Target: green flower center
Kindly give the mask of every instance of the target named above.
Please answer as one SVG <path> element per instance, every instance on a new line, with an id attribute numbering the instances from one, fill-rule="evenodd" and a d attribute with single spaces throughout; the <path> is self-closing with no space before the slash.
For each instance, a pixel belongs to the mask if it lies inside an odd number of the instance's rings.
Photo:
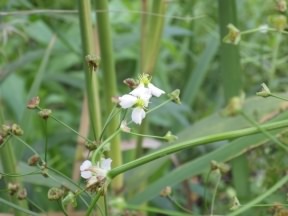
<path id="1" fill-rule="evenodd" d="M 141 75 L 140 75 L 139 80 L 140 84 L 141 82 L 146 88 L 147 86 L 150 82 L 151 80 L 151 76 L 150 78 L 149 74 L 143 74 Z"/>
<path id="2" fill-rule="evenodd" d="M 138 98 L 135 104 L 136 107 L 144 108 L 145 106 L 145 101 L 143 99 L 139 98 Z"/>

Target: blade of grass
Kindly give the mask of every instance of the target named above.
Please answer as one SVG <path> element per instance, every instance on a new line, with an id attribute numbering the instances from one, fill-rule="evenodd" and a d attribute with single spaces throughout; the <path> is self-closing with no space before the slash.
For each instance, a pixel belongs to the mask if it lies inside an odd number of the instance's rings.
<path id="1" fill-rule="evenodd" d="M 187 83 L 183 92 L 182 101 L 186 103 L 187 104 L 192 105 L 199 90 L 203 82 L 208 71 L 209 66 L 211 62 L 215 56 L 218 49 L 219 43 L 218 41 L 215 41 L 215 36 L 212 35 L 209 39 L 206 45 L 206 47 L 203 53 L 199 58 L 197 62 L 198 62 L 195 68 L 188 79 Z M 191 70 L 191 68 L 188 69 Z"/>
<path id="2" fill-rule="evenodd" d="M 237 45 L 226 44 L 222 42 L 220 48 L 220 68 L 222 76 L 222 80 L 224 89 L 224 93 L 226 101 L 235 96 L 239 96 L 242 89 L 242 81 L 240 59 L 239 50 Z M 236 190 L 237 196 L 240 200 L 245 200 L 249 199 L 250 190 L 249 183 L 249 164 L 247 159 L 244 154 L 236 158 L 232 162 L 232 168 L 233 184 Z M 221 41 L 225 36 L 227 32 L 227 26 L 230 22 L 237 27 L 237 15 L 236 0 L 218 0 L 219 14 L 220 35 Z"/>

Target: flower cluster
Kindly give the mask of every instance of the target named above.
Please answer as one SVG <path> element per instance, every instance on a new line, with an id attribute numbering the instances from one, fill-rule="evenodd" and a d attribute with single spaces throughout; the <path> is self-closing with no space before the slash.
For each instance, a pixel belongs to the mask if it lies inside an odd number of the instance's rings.
<path id="1" fill-rule="evenodd" d="M 89 160 L 85 160 L 80 167 L 81 175 L 82 178 L 87 179 L 87 187 L 89 187 L 96 184 L 97 183 L 103 181 L 106 177 L 108 171 L 111 170 L 111 164 L 112 160 L 109 158 L 107 159 L 101 158 L 100 163 L 99 161 L 96 165 L 92 165 L 92 162 Z"/>
<path id="2" fill-rule="evenodd" d="M 141 124 L 146 115 L 145 110 L 148 106 L 150 98 L 153 96 L 158 97 L 165 93 L 164 91 L 158 88 L 151 83 L 151 78 L 148 74 L 144 74 L 139 77 L 138 83 L 139 83 L 137 87 L 128 94 L 122 95 L 124 96 L 119 97 L 119 104 L 122 108 L 126 109 L 129 108 L 133 108 L 132 113 L 132 121 L 136 123 L 137 124 Z"/>

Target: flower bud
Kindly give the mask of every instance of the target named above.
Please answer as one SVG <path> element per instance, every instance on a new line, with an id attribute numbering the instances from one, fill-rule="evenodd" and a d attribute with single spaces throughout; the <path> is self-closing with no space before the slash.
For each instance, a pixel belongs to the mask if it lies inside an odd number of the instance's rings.
<path id="1" fill-rule="evenodd" d="M 128 133 L 131 131 L 131 128 L 129 128 L 126 121 L 124 119 L 121 123 L 120 127 L 121 131 Z"/>
<path id="2" fill-rule="evenodd" d="M 35 155 L 31 156 L 28 160 L 28 162 L 27 162 L 29 166 L 36 166 L 40 159 L 40 156 L 38 155 Z"/>
<path id="3" fill-rule="evenodd" d="M 51 200 L 57 200 L 61 199 L 64 195 L 64 190 L 60 188 L 56 187 L 53 187 L 49 189 L 48 192 L 48 199 Z"/>
<path id="4" fill-rule="evenodd" d="M 171 195 L 172 191 L 171 187 L 169 186 L 167 186 L 163 189 L 162 190 L 160 193 L 160 196 L 165 197 L 167 197 Z"/>
<path id="5" fill-rule="evenodd" d="M 50 115 L 51 115 L 52 111 L 49 109 L 44 109 L 38 112 L 39 116 L 46 120 L 46 118 L 47 120 Z"/>
<path id="6" fill-rule="evenodd" d="M 181 104 L 180 95 L 180 91 L 181 90 L 177 89 L 175 90 L 169 94 L 168 95 L 171 100 L 175 103 L 177 104 Z"/>
<path id="7" fill-rule="evenodd" d="M 168 142 L 172 142 L 177 140 L 178 138 L 178 137 L 172 134 L 171 131 L 168 131 L 164 137 L 164 140 L 165 138 Z"/>
<path id="8" fill-rule="evenodd" d="M 126 79 L 122 82 L 130 88 L 131 89 L 135 89 L 138 85 L 138 83 L 135 79 L 129 78 Z"/>
<path id="9" fill-rule="evenodd" d="M 28 101 L 27 108 L 30 109 L 34 109 L 38 106 L 40 102 L 40 98 L 37 96 L 35 97 L 34 97 Z"/>
<path id="10" fill-rule="evenodd" d="M 75 206 L 76 208 L 77 204 L 76 198 L 73 192 L 69 191 L 67 195 L 63 198 L 62 202 L 63 206 L 65 206 L 70 203 L 70 205 L 71 203 L 74 208 Z"/>
<path id="11" fill-rule="evenodd" d="M 234 210 L 238 209 L 241 205 L 237 197 L 235 196 L 231 199 L 233 199 L 232 202 L 232 204 L 230 210 Z"/>
<path id="12" fill-rule="evenodd" d="M 228 24 L 227 26 L 228 30 L 228 34 L 223 38 L 223 42 L 226 43 L 228 43 L 236 45 L 240 42 L 241 38 L 241 34 L 240 30 L 236 28 L 233 24 Z"/>
<path id="13" fill-rule="evenodd" d="M 19 190 L 17 194 L 17 198 L 20 200 L 22 200 L 26 199 L 27 195 L 27 190 L 24 188 L 23 188 Z"/>
<path id="14" fill-rule="evenodd" d="M 98 145 L 99 145 L 98 141 L 93 141 L 93 143 L 87 142 L 85 143 L 85 147 L 90 151 L 92 151 L 96 149 L 97 149 Z"/>
<path id="15" fill-rule="evenodd" d="M 2 133 L 1 133 L 4 138 L 9 135 L 12 131 L 12 129 L 10 125 L 7 125 L 3 124 L 2 127 Z"/>
<path id="16" fill-rule="evenodd" d="M 23 135 L 24 133 L 20 126 L 16 124 L 13 124 L 11 128 L 11 131 L 14 135 L 19 136 Z"/>
<path id="17" fill-rule="evenodd" d="M 266 97 L 272 96 L 271 95 L 271 91 L 270 90 L 265 83 L 262 83 L 261 86 L 262 86 L 262 90 L 261 91 L 256 93 L 257 96 Z"/>
<path id="18" fill-rule="evenodd" d="M 216 161 L 212 160 L 210 163 L 210 170 L 212 171 L 219 170 L 221 174 L 224 174 L 228 172 L 229 170 L 230 172 L 230 167 L 229 165 L 224 163 L 220 163 Z"/>
<path id="19" fill-rule="evenodd" d="M 287 24 L 287 20 L 286 16 L 282 15 L 274 15 L 270 17 L 270 19 L 271 25 L 279 31 L 283 31 L 286 28 Z"/>
<path id="20" fill-rule="evenodd" d="M 229 116 L 234 116 L 238 114 L 240 114 L 238 113 L 242 110 L 244 103 L 244 97 L 245 97 L 243 93 L 242 92 L 240 96 L 238 96 L 232 97 L 229 101 L 227 106 L 225 108 L 223 112 L 224 115 Z"/>

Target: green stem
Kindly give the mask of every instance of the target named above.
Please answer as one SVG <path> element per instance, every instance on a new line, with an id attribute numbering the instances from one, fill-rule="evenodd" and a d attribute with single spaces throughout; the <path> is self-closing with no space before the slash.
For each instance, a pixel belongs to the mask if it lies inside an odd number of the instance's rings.
<path id="1" fill-rule="evenodd" d="M 105 83 L 104 93 L 104 97 L 106 105 L 106 113 L 110 113 L 113 109 L 114 105 L 110 99 L 117 94 L 116 76 L 114 59 L 111 33 L 110 28 L 110 24 L 108 10 L 108 0 L 95 0 L 96 10 L 104 12 L 97 13 L 97 24 L 99 36 L 99 41 L 100 47 L 101 57 L 103 64 L 103 83 Z M 122 165 L 121 143 L 120 136 L 118 135 L 111 140 L 111 157 L 113 161 L 113 166 L 116 167 Z M 118 128 L 119 122 L 119 118 L 113 118 L 110 123 L 107 129 L 108 134 L 114 133 Z M 120 191 L 123 186 L 123 176 L 119 176 L 112 184 L 112 188 L 116 191 Z"/>
<path id="2" fill-rule="evenodd" d="M 12 136 L 27 147 L 29 149 L 36 155 L 40 155 L 38 152 L 27 143 L 19 137 L 11 133 L 10 135 Z"/>
<path id="3" fill-rule="evenodd" d="M 245 112 L 242 111 L 240 112 L 243 117 L 250 123 L 254 126 L 258 128 L 264 135 L 275 143 L 277 144 L 286 151 L 288 152 L 288 148 L 275 137 L 273 136 L 265 130 L 256 122 L 248 116 Z"/>
<path id="4" fill-rule="evenodd" d="M 284 98 L 280 96 L 276 95 L 272 93 L 270 93 L 271 98 L 272 97 L 286 101 L 288 101 L 288 99 L 286 98 Z"/>
<path id="5" fill-rule="evenodd" d="M 75 130 L 69 126 L 65 123 L 58 119 L 52 115 L 48 116 L 50 117 L 59 123 L 73 132 L 85 140 L 90 143 L 93 143 L 93 141 L 85 137 L 80 134 Z"/>
<path id="6" fill-rule="evenodd" d="M 218 189 L 221 179 L 221 174 L 219 171 L 218 174 L 219 175 L 217 180 L 215 188 L 212 199 L 211 208 L 210 215 L 213 216 L 214 209 L 216 197 Z"/>
<path id="7" fill-rule="evenodd" d="M 174 99 L 169 99 L 160 104 L 147 111 L 146 114 L 148 114 L 156 110 L 165 105 Z"/>
<path id="8" fill-rule="evenodd" d="M 117 129 L 116 131 L 103 142 L 101 143 L 93 153 L 92 157 L 92 161 L 94 164 L 97 160 L 98 158 L 99 160 L 99 155 L 101 152 L 101 151 L 106 144 L 107 144 L 116 136 L 121 132 L 121 129 Z"/>
<path id="9" fill-rule="evenodd" d="M 134 135 L 144 137 L 155 138 L 156 139 L 160 139 L 167 140 L 165 137 L 159 136 L 150 135 L 137 133 L 133 132 L 124 132 L 132 135 Z"/>
<path id="10" fill-rule="evenodd" d="M 270 195 L 278 189 L 284 185 L 288 182 L 288 176 L 286 175 L 272 187 L 259 196 L 249 202 L 233 212 L 227 215 L 228 216 L 235 216 L 240 214 L 246 211 L 257 204 L 258 203 Z"/>
<path id="11" fill-rule="evenodd" d="M 282 33 L 277 33 L 275 36 L 275 40 L 276 40 L 274 45 L 273 48 L 272 59 L 271 66 L 268 76 L 268 86 L 271 86 L 273 89 L 273 85 L 272 85 L 274 80 L 274 76 L 276 71 L 277 65 L 278 55 L 281 42 L 282 35 L 280 34 Z"/>
<path id="12" fill-rule="evenodd" d="M 96 74 L 96 70 L 98 69 L 98 62 L 93 67 L 89 67 L 89 64 L 85 64 L 85 75 L 86 89 L 88 101 L 89 114 L 94 137 L 95 141 L 100 134 L 102 126 L 101 119 L 101 114 L 100 101 L 98 91 L 98 86 Z M 95 54 L 95 45 L 93 39 L 92 23 L 91 14 L 91 7 L 90 0 L 78 0 L 79 14 L 79 20 L 81 32 L 81 36 L 83 53 L 83 61 L 87 55 L 94 56 Z"/>
<path id="13" fill-rule="evenodd" d="M 228 140 L 245 136 L 255 134 L 260 132 L 259 128 L 255 127 L 252 127 L 244 129 L 238 130 L 215 134 L 186 141 L 170 146 L 147 155 L 118 167 L 115 168 L 108 172 L 108 176 L 112 179 L 118 175 L 134 168 L 150 162 L 152 161 L 182 150 L 201 145 L 224 140 Z M 266 130 L 272 130 L 282 128 L 288 126 L 288 120 L 280 121 L 263 125 L 262 128 Z"/>
<path id="14" fill-rule="evenodd" d="M 47 160 L 48 148 L 48 142 L 47 127 L 47 121 L 49 120 L 45 119 L 44 121 L 44 125 L 45 139 L 45 159 L 44 157 L 45 164 L 47 164 Z"/>
<path id="15" fill-rule="evenodd" d="M 168 197 L 169 201 L 179 208 L 180 209 L 188 213 L 193 214 L 192 211 L 191 211 L 188 209 L 184 207 L 174 199 L 172 199 L 174 198 L 168 195 Z"/>
<path id="16" fill-rule="evenodd" d="M 93 211 L 94 207 L 99 199 L 104 189 L 103 190 L 103 186 L 94 197 L 88 208 L 87 212 L 86 212 L 85 216 L 90 216 L 91 212 Z"/>

